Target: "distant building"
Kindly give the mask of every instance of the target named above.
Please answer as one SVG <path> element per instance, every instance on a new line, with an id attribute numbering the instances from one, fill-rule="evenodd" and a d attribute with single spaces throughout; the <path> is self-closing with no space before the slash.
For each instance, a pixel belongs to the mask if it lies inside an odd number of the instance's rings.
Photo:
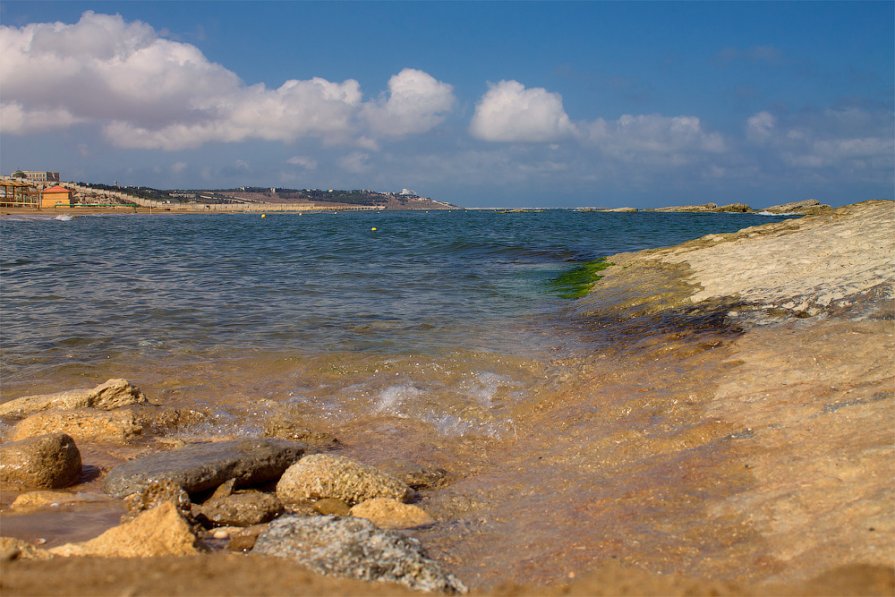
<path id="1" fill-rule="evenodd" d="M 30 207 L 35 208 L 40 206 L 40 194 L 36 186 L 25 181 L 20 178 L 5 178 L 0 181 L 0 206 L 7 207 Z"/>
<path id="2" fill-rule="evenodd" d="M 43 191 L 41 195 L 41 208 L 55 208 L 59 204 L 63 204 L 66 206 L 71 206 L 71 191 L 61 186 L 57 185 L 48 188 Z"/>
<path id="3" fill-rule="evenodd" d="M 26 171 L 18 170 L 12 174 L 13 177 L 18 178 L 22 178 L 36 182 L 41 182 L 45 183 L 50 182 L 60 182 L 60 176 L 59 172 L 41 171 Z"/>
<path id="4" fill-rule="evenodd" d="M 401 196 L 418 196 L 416 192 L 411 189 L 403 188 L 399 194 Z"/>

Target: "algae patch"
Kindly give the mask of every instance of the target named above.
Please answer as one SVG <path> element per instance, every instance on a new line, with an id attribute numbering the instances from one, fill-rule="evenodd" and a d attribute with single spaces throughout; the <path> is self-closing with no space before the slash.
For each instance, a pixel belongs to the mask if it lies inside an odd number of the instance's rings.
<path id="1" fill-rule="evenodd" d="M 605 270 L 612 264 L 603 258 L 593 260 L 579 264 L 550 281 L 551 290 L 561 298 L 574 299 L 586 296 L 594 284 L 603 277 L 598 272 Z"/>

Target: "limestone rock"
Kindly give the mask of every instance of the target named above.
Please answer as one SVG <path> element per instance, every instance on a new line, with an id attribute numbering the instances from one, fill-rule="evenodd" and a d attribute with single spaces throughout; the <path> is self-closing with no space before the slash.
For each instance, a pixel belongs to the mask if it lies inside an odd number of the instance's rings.
<path id="1" fill-rule="evenodd" d="M 257 491 L 244 491 L 221 497 L 212 497 L 201 505 L 193 507 L 194 514 L 199 521 L 207 525 L 246 527 L 270 521 L 284 510 L 279 500 L 273 495 Z"/>
<path id="2" fill-rule="evenodd" d="M 313 503 L 312 508 L 318 513 L 322 515 L 346 516 L 350 515 L 350 509 L 348 505 L 341 500 L 332 498 L 324 498 Z"/>
<path id="3" fill-rule="evenodd" d="M 278 479 L 283 472 L 303 455 L 305 448 L 303 444 L 271 439 L 248 439 L 214 443 L 190 445 L 178 450 L 153 454 L 120 465 L 109 472 L 104 482 L 104 491 L 118 497 L 139 492 L 154 481 L 171 480 L 190 494 L 213 489 L 230 479 L 236 479 L 236 486 L 248 486 Z"/>
<path id="4" fill-rule="evenodd" d="M 143 488 L 141 492 L 125 497 L 124 502 L 127 512 L 121 521 L 133 520 L 144 512 L 155 508 L 164 503 L 172 503 L 181 515 L 192 524 L 192 505 L 189 495 L 176 483 L 170 480 L 159 480 L 151 483 Z"/>
<path id="5" fill-rule="evenodd" d="M 0 562 L 29 559 L 48 559 L 53 556 L 45 550 L 39 548 L 26 541 L 20 539 L 9 537 L 0 537 Z"/>
<path id="6" fill-rule="evenodd" d="M 412 494 L 412 490 L 401 481 L 374 468 L 356 462 L 344 457 L 325 454 L 315 454 L 302 459 L 290 467 L 282 476 L 277 485 L 277 495 L 284 504 L 331 498 L 339 499 L 351 506 L 370 499 L 382 496 L 406 501 Z"/>
<path id="7" fill-rule="evenodd" d="M 403 529 L 426 525 L 434 522 L 433 518 L 422 509 L 417 506 L 403 503 L 389 498 L 373 498 L 351 508 L 350 515 L 359 518 L 367 519 L 374 523 L 377 527 L 387 529 Z"/>
<path id="8" fill-rule="evenodd" d="M 790 202 L 769 207 L 764 211 L 775 214 L 793 213 L 804 214 L 812 214 L 819 213 L 832 209 L 829 205 L 823 204 L 819 201 L 815 199 L 809 199 L 800 201 Z"/>
<path id="9" fill-rule="evenodd" d="M 340 442 L 336 437 L 326 432 L 316 431 L 310 429 L 294 421 L 287 419 L 275 418 L 267 421 L 264 425 L 263 432 L 266 437 L 278 438 L 302 442 L 309 446 L 321 449 L 330 449 L 338 446 Z"/>
<path id="10" fill-rule="evenodd" d="M 142 428 L 130 410 L 103 411 L 88 409 L 75 409 L 73 410 L 56 410 L 42 411 L 29 416 L 18 423 L 14 428 L 12 435 L 13 439 L 21 439 L 54 432 L 64 432 L 80 442 L 125 443 L 141 433 Z"/>
<path id="11" fill-rule="evenodd" d="M 104 410 L 109 410 L 129 405 L 147 402 L 145 395 L 137 388 L 124 379 L 111 379 L 91 389 L 84 389 L 72 390 L 53 394 L 28 396 L 15 399 L 0 405 L 0 416 L 9 416 L 22 417 L 45 410 L 67 410 L 79 408 L 92 408 Z"/>
<path id="12" fill-rule="evenodd" d="M 195 545 L 196 538 L 186 520 L 182 517 L 173 503 L 165 502 L 155 508 L 143 513 L 133 520 L 112 528 L 95 538 L 86 542 L 74 544 L 66 544 L 49 550 L 53 555 L 72 556 L 122 557 L 127 558 L 142 557 L 194 555 L 199 553 Z"/>
<path id="13" fill-rule="evenodd" d="M 276 520 L 258 538 L 252 553 L 292 559 L 320 574 L 348 577 L 369 581 L 385 581 L 399 583 L 415 590 L 454 593 L 465 593 L 467 589 L 456 577 L 443 571 L 437 563 L 426 556 L 418 541 L 395 532 L 378 529 L 369 521 L 355 518 L 285 516 Z"/>
<path id="14" fill-rule="evenodd" d="M 39 490 L 41 491 L 32 491 L 23 493 L 17 496 L 10 506 L 12 510 L 20 512 L 59 506 L 67 504 L 81 503 L 108 500 L 109 498 L 96 494 L 73 493 L 58 491 Z"/>
<path id="15" fill-rule="evenodd" d="M 7 490 L 40 489 L 38 488 L 52 489 L 64 487 L 74 484 L 79 478 L 81 471 L 81 458 L 79 450 L 70 436 L 60 433 L 55 433 L 32 438 L 0 444 L 0 487 Z"/>

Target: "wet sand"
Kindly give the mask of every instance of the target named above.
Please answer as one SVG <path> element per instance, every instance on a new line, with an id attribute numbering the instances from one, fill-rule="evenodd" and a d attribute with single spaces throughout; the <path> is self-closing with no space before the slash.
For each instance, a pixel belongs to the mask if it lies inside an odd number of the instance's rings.
<path id="1" fill-rule="evenodd" d="M 503 362 L 501 373 L 528 386 L 524 399 L 497 393 L 491 411 L 477 414 L 482 421 L 512 421 L 494 433 L 432 434 L 432 425 L 418 419 L 369 413 L 369 403 L 359 400 L 339 416 L 323 407 L 302 409 L 275 401 L 244 406 L 247 396 L 279 396 L 298 375 L 371 376 L 382 365 L 361 360 L 310 365 L 272 356 L 232 362 L 232 370 L 214 372 L 215 393 L 202 387 L 210 372 L 200 364 L 139 384 L 172 404 L 195 405 L 217 399 L 235 419 L 233 432 L 287 415 L 343 441 L 340 452 L 399 475 L 417 467 L 447 469 L 447 485 L 422 491 L 420 503 L 439 523 L 413 532 L 437 559 L 475 590 L 509 594 L 892 594 L 895 545 L 895 435 L 895 330 L 893 306 L 895 203 L 875 201 L 821 215 L 705 238 L 672 248 L 616 256 L 590 296 L 579 302 L 579 316 L 598 349 L 588 356 L 548 362 Z M 321 578 L 257 556 L 214 555 L 195 559 L 79 562 L 61 560 L 4 563 L 0 586 L 8 594 L 114 593 L 145 594 L 315 594 L 400 593 L 398 588 Z M 82 449 L 98 474 L 73 491 L 97 491 L 100 469 L 162 445 L 149 437 L 144 442 L 122 447 L 86 446 Z M 89 537 L 114 524 L 121 507 L 110 501 L 99 513 L 81 506 L 83 531 Z M 51 518 L 51 514 L 14 515 L 4 508 L 0 525 L 27 539 L 39 536 L 24 516 Z M 457 372 L 444 372 L 442 363 L 423 364 L 435 375 L 462 377 L 466 361 L 482 356 L 456 356 Z M 49 536 L 50 544 L 71 539 Z M 475 405 L 457 404 L 459 413 Z"/>

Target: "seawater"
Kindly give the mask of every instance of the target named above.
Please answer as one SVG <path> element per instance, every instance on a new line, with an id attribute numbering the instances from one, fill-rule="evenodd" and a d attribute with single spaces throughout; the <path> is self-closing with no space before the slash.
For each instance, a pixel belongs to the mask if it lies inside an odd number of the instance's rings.
<path id="1" fill-rule="evenodd" d="M 349 417 L 362 413 L 415 417 L 445 433 L 504 432 L 501 405 L 515 400 L 548 377 L 548 362 L 587 350 L 587 342 L 572 314 L 571 303 L 552 292 L 550 281 L 582 262 L 619 252 L 670 245 L 711 233 L 729 232 L 781 218 L 744 214 L 609 213 L 556 210 L 528 213 L 473 211 L 242 215 L 86 216 L 69 219 L 7 217 L 0 220 L 0 369 L 4 400 L 27 393 L 93 385 L 109 377 L 128 377 L 165 397 L 213 404 L 225 414 L 260 399 L 305 405 L 318 415 Z"/>

